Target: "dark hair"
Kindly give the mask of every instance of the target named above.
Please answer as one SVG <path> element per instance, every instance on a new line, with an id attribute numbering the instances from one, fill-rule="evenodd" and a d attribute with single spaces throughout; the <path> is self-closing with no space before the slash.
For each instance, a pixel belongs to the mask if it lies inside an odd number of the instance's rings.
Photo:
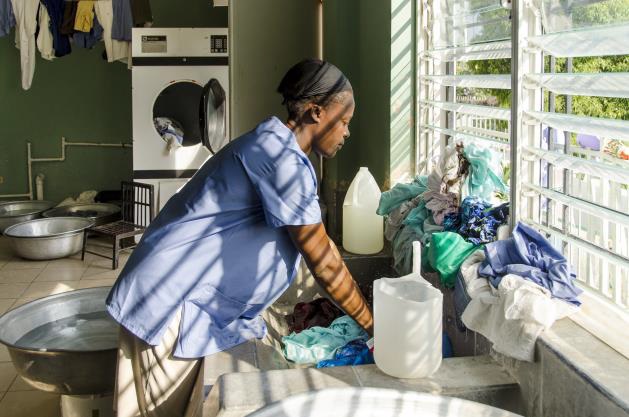
<path id="1" fill-rule="evenodd" d="M 346 98 L 346 92 L 351 92 L 352 88 L 348 79 L 337 67 L 327 62 L 316 59 L 307 59 L 295 65 L 288 70 L 276 90 L 283 96 L 283 102 L 286 106 L 291 119 L 298 120 L 303 117 L 306 107 L 311 102 L 325 107 L 332 102 L 344 102 Z"/>

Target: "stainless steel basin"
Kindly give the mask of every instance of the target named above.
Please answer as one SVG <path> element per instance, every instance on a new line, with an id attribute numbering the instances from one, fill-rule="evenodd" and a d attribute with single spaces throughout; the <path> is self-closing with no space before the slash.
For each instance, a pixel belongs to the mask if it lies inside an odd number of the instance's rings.
<path id="1" fill-rule="evenodd" d="M 4 233 L 15 253 L 21 257 L 33 260 L 47 260 L 65 257 L 81 251 L 83 242 L 83 230 L 93 225 L 93 221 L 88 219 L 72 217 L 56 217 L 31 220 L 8 227 Z"/>
<path id="2" fill-rule="evenodd" d="M 11 310 L 0 317 L 0 343 L 7 346 L 11 359 L 18 373 L 27 383 L 40 390 L 68 395 L 83 395 L 109 393 L 113 392 L 115 377 L 117 354 L 118 324 L 105 312 L 105 300 L 110 288 L 104 287 L 78 290 L 50 296 L 33 301 Z"/>
<path id="3" fill-rule="evenodd" d="M 44 211 L 43 216 L 48 218 L 57 217 L 80 217 L 89 219 L 93 221 L 95 225 L 100 225 L 117 220 L 120 216 L 120 207 L 114 204 L 100 203 L 83 203 L 57 207 Z"/>
<path id="4" fill-rule="evenodd" d="M 28 201 L 17 201 L 0 203 L 0 232 L 3 232 L 7 228 L 15 224 L 41 217 L 42 213 L 55 205 L 50 201 L 30 200 Z"/>

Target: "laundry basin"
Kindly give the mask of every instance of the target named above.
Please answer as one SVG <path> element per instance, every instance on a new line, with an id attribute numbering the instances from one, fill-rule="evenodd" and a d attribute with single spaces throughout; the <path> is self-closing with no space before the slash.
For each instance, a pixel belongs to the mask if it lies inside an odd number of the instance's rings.
<path id="1" fill-rule="evenodd" d="M 0 203 L 0 232 L 3 232 L 7 228 L 15 224 L 41 217 L 43 211 L 50 209 L 54 205 L 53 202 L 36 200 L 34 201 L 31 200 L 27 201 L 17 201 Z"/>
<path id="2" fill-rule="evenodd" d="M 347 417 L 351 416 L 370 417 L 465 417 L 469 416 L 482 417 L 518 417 L 518 415 L 507 411 L 471 401 L 448 397 L 415 392 L 375 388 L 330 388 L 292 396 L 270 405 L 249 415 L 249 417 L 298 417 L 302 416 L 317 417 Z"/>
<path id="3" fill-rule="evenodd" d="M 48 218 L 55 217 L 80 217 L 92 220 L 96 226 L 111 222 L 119 219 L 121 210 L 119 206 L 113 204 L 103 203 L 78 203 L 69 205 L 52 208 L 43 212 L 43 216 Z"/>
<path id="4" fill-rule="evenodd" d="M 93 395 L 113 392 L 114 388 L 117 354 L 118 324 L 110 318 L 105 308 L 105 299 L 111 287 L 98 287 L 71 291 L 46 297 L 28 303 L 11 310 L 0 317 L 0 343 L 7 346 L 11 359 L 18 373 L 27 383 L 40 390 L 68 395 Z"/>
<path id="5" fill-rule="evenodd" d="M 80 251 L 82 247 L 85 229 L 93 225 L 93 221 L 88 219 L 71 217 L 56 217 L 31 220 L 8 227 L 4 232 L 14 252 L 22 258 L 34 260 L 47 260 L 66 257 Z"/>

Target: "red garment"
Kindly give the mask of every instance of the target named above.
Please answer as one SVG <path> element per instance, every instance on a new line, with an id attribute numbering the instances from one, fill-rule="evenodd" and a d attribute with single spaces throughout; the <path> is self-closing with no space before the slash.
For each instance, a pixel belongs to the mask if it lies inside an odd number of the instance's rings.
<path id="1" fill-rule="evenodd" d="M 323 327 L 327 327 L 337 318 L 343 315 L 342 311 L 334 305 L 331 301 L 326 298 L 320 298 L 307 303 L 302 302 L 295 305 L 293 313 L 287 316 L 287 320 L 291 331 L 298 333 L 306 329 L 317 326 Z"/>

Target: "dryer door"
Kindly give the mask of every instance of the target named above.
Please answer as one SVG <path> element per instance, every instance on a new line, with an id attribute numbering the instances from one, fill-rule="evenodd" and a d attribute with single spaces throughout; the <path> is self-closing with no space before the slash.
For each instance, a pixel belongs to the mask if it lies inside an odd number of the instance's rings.
<path id="1" fill-rule="evenodd" d="M 227 109 L 226 96 L 225 91 L 218 80 L 213 78 L 204 86 L 200 108 L 200 120 L 203 144 L 214 154 L 228 143 L 227 130 Z"/>

